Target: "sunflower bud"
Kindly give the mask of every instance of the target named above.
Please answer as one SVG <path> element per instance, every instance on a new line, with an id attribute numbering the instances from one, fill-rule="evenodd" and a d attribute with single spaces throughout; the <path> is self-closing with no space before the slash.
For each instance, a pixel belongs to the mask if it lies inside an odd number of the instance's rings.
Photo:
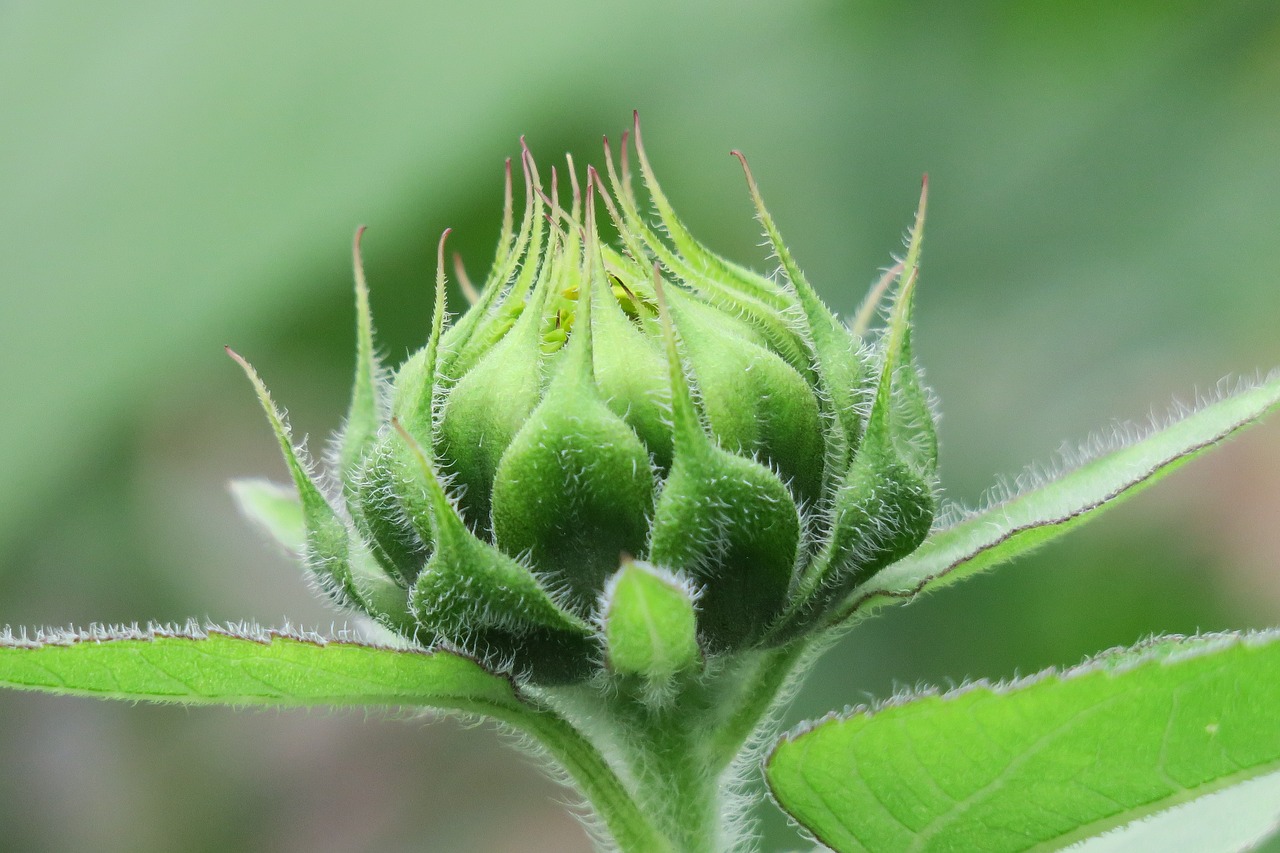
<path id="1" fill-rule="evenodd" d="M 783 268 L 778 281 L 725 261 L 697 242 L 676 216 L 645 155 L 637 121 L 633 138 L 643 184 L 660 222 L 642 217 L 630 172 L 627 134 L 617 163 L 606 140 L 604 176 L 590 168 L 581 193 L 571 160 L 572 203 L 562 208 L 554 168 L 547 194 L 527 147 L 521 157 L 526 192 L 521 222 L 515 225 L 510 162 L 502 233 L 493 267 L 468 312 L 446 324 L 443 237 L 438 262 L 435 317 L 427 345 L 388 379 L 376 357 L 357 234 L 357 377 L 346 425 L 335 446 L 337 488 L 321 489 L 265 389 L 246 362 L 292 473 L 305 526 L 303 557 L 325 593 L 414 643 L 452 648 L 542 685 L 596 678 L 640 679 L 659 692 L 679 678 L 695 676 L 709 658 L 781 643 L 830 627 L 831 613 L 858 583 L 918 547 L 935 512 L 936 445 L 929 401 L 911 357 L 910 321 L 924 211 L 922 202 L 886 328 L 869 343 L 825 308 L 784 245 L 740 154 L 758 216 Z M 597 201 L 617 234 L 612 242 L 599 237 Z"/>

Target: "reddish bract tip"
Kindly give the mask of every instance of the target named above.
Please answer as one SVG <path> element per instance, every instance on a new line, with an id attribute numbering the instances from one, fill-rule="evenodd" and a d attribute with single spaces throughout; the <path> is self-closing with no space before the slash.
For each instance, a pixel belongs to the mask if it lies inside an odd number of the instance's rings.
<path id="1" fill-rule="evenodd" d="M 522 136 L 522 167 L 525 175 L 526 191 L 529 191 L 535 185 L 540 184 L 536 164 L 529 148 L 525 145 Z"/>
<path id="2" fill-rule="evenodd" d="M 443 271 L 445 262 L 445 247 L 447 238 L 452 233 L 452 228 L 448 227 L 442 233 L 438 245 L 438 269 Z"/>
<path id="3" fill-rule="evenodd" d="M 644 156 L 644 152 L 641 129 L 638 111 L 633 111 L 633 126 L 634 144 L 643 161 Z"/>
<path id="4" fill-rule="evenodd" d="M 750 190 L 753 196 L 758 196 L 758 189 L 752 172 L 745 156 L 741 151 L 735 149 L 730 151 L 730 155 L 734 157 L 739 161 L 742 168 Z"/>
<path id="5" fill-rule="evenodd" d="M 251 368 L 247 361 L 233 349 L 228 345 L 224 345 L 224 349 L 228 355 L 246 371 L 251 370 Z"/>
<path id="6" fill-rule="evenodd" d="M 361 246 L 363 236 L 368 227 L 364 225 L 359 225 L 356 230 L 353 238 L 352 251 L 355 269 L 358 277 L 363 277 L 363 267 Z"/>

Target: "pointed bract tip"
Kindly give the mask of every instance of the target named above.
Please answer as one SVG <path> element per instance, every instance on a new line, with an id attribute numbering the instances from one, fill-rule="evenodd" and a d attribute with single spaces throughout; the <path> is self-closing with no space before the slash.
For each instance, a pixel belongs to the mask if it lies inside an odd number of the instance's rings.
<path id="1" fill-rule="evenodd" d="M 603 263 L 595 209 L 595 183 L 589 175 L 585 193 L 584 246 L 592 253 L 592 257 L 588 259 L 589 270 L 594 270 L 594 265 L 599 262 L 603 269 Z"/>
<path id="2" fill-rule="evenodd" d="M 758 195 L 758 188 L 747 159 L 744 153 L 736 149 L 730 150 L 730 155 L 738 160 L 743 170 L 745 178 L 753 195 Z"/>
<path id="3" fill-rule="evenodd" d="M 362 242 L 367 226 L 359 225 L 355 232 L 352 244 L 352 254 L 355 283 L 359 300 L 366 300 L 368 289 L 363 263 L 362 252 Z"/>
<path id="4" fill-rule="evenodd" d="M 642 136 L 640 119 L 638 111 L 633 111 L 633 138 L 635 147 L 639 158 L 643 168 L 647 163 L 647 156 L 644 148 Z"/>
<path id="5" fill-rule="evenodd" d="M 571 189 L 572 209 L 575 213 L 579 210 L 582 203 L 583 197 L 579 184 L 573 159 L 571 155 L 566 153 L 566 158 Z"/>
<path id="6" fill-rule="evenodd" d="M 527 194 L 534 185 L 538 183 L 536 166 L 531 153 L 527 146 L 524 145 L 521 156 L 522 169 L 526 187 Z M 522 138 L 522 147 L 523 145 L 523 136 Z"/>
<path id="7" fill-rule="evenodd" d="M 453 230 L 451 226 L 443 231 L 439 240 L 437 257 L 438 263 L 438 269 L 443 273 L 444 266 L 445 250 L 446 240 Z"/>

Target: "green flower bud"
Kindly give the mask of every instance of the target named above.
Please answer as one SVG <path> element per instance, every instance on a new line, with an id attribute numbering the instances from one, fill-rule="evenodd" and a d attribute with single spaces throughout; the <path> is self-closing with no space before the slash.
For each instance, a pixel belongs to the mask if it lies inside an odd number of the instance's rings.
<path id="1" fill-rule="evenodd" d="M 697 638 L 697 616 L 696 595 L 679 579 L 650 564 L 632 560 L 624 556 L 621 567 L 610 580 L 606 588 L 602 610 L 603 629 L 607 646 L 607 664 L 614 673 L 643 678 L 646 688 L 656 695 L 662 694 L 678 675 L 701 665 L 702 655 Z"/>
<path id="2" fill-rule="evenodd" d="M 323 489 L 290 440 L 287 426 L 247 362 L 295 482 L 305 529 L 303 556 L 321 588 L 340 605 L 368 616 L 411 642 L 452 648 L 538 684 L 572 683 L 591 678 L 636 679 L 656 702 L 680 679 L 697 678 L 707 660 L 829 629 L 835 607 L 872 574 L 916 549 L 935 513 L 936 445 L 929 401 L 911 357 L 910 317 L 924 215 L 924 195 L 887 326 L 874 341 L 863 341 L 825 307 L 794 262 L 746 170 L 755 209 L 782 267 L 777 281 L 721 259 L 696 241 L 676 216 L 645 155 L 637 121 L 631 140 L 664 236 L 641 215 L 628 163 L 628 134 L 617 163 L 606 140 L 606 180 L 592 168 L 580 193 L 571 159 L 572 205 L 561 208 L 554 168 L 546 196 L 529 150 L 524 148 L 525 207 L 516 228 L 508 160 L 503 226 L 491 273 L 466 314 L 446 324 L 443 237 L 438 258 L 435 314 L 427 345 L 388 378 L 375 357 L 367 293 L 356 238 L 357 375 L 347 421 L 334 450 L 336 488 Z M 616 231 L 616 244 L 598 236 L 597 198 Z"/>

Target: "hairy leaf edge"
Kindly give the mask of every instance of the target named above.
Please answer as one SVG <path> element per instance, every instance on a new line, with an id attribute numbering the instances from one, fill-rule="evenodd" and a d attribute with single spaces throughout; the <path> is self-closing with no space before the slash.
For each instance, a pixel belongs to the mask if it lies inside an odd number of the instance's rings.
<path id="1" fill-rule="evenodd" d="M 949 505 L 940 516 L 942 525 L 934 530 L 918 552 L 885 569 L 856 590 L 841 608 L 835 624 L 880 605 L 911 600 L 943 581 L 944 585 L 963 579 L 950 577 L 957 571 L 1025 532 L 1046 528 L 1062 528 L 1062 534 L 1097 511 L 1136 494 L 1176 468 L 1231 437 L 1235 433 L 1262 420 L 1280 405 L 1280 368 L 1254 381 L 1241 379 L 1220 381 L 1214 393 L 1198 399 L 1196 406 L 1187 406 L 1175 400 L 1170 416 L 1163 421 L 1155 418 L 1145 429 L 1132 424 L 1119 424 L 1114 435 L 1122 443 L 1110 442 L 1097 432 L 1074 452 L 1060 451 L 1061 467 L 1049 479 L 1035 463 L 1023 471 L 1012 484 L 998 482 L 989 492 L 987 505 L 976 510 Z M 1212 406 L 1252 393 L 1272 392 L 1249 416 L 1240 419 L 1202 441 L 1183 448 L 1128 479 L 1121 486 L 1064 514 L 1011 527 L 969 549 L 930 574 L 906 584 L 895 585 L 892 580 L 941 537 L 961 526 L 987 521 L 998 523 L 1000 514 L 1018 501 L 1115 453 L 1124 452 L 1208 410 Z M 1037 545 L 1004 557 L 978 569 L 987 570 L 1034 549 Z"/>
<path id="2" fill-rule="evenodd" d="M 4 626 L 0 631 L 0 649 L 30 649 L 124 642 L 150 642 L 170 639 L 200 641 L 216 636 L 268 646 L 281 639 L 321 648 L 333 646 L 417 656 L 428 658 L 444 655 L 474 664 L 480 674 L 502 681 L 511 693 L 510 702 L 493 707 L 512 710 L 523 706 L 518 685 L 510 675 L 490 670 L 473 657 L 451 649 L 424 649 L 409 645 L 370 641 L 357 630 L 347 627 L 336 629 L 331 636 L 289 625 L 268 628 L 249 622 L 219 624 L 191 619 L 182 625 L 163 623 L 112 625 L 93 623 L 83 629 L 51 627 L 34 628 Z M 270 705 L 283 707 L 338 706 L 338 702 L 265 700 L 260 697 L 230 698 L 226 700 L 163 695 L 121 694 L 74 688 L 61 689 L 0 680 L 0 687 L 27 692 L 37 692 L 129 701 L 143 701 L 164 704 L 252 706 Z M 472 709 L 428 702 L 389 701 L 346 703 L 351 706 L 426 707 L 482 713 L 482 706 Z"/>
<path id="3" fill-rule="evenodd" d="M 977 690 L 985 690 L 997 695 L 1008 694 L 1053 678 L 1063 681 L 1102 671 L 1117 674 L 1154 662 L 1171 663 L 1220 651 L 1239 645 L 1256 646 L 1280 641 L 1280 627 L 1256 631 L 1154 636 L 1129 647 L 1116 647 L 1103 651 L 1072 667 L 1050 667 L 1031 675 L 1000 681 L 977 679 L 946 690 L 934 687 L 900 691 L 892 696 L 869 704 L 850 706 L 798 724 L 778 737 L 763 761 L 763 775 L 769 797 L 794 825 L 824 844 L 823 838 L 784 806 L 768 770 L 778 750 L 826 724 L 842 722 L 857 716 L 872 717 L 884 711 L 907 705 L 919 699 L 936 698 L 946 701 Z M 1076 832 L 1029 848 L 1027 853 L 1047 853 L 1128 825 L 1246 781 L 1280 771 L 1279 761 L 1231 774 L 1146 807 L 1125 812 L 1123 818 L 1095 822 L 1079 828 Z"/>

